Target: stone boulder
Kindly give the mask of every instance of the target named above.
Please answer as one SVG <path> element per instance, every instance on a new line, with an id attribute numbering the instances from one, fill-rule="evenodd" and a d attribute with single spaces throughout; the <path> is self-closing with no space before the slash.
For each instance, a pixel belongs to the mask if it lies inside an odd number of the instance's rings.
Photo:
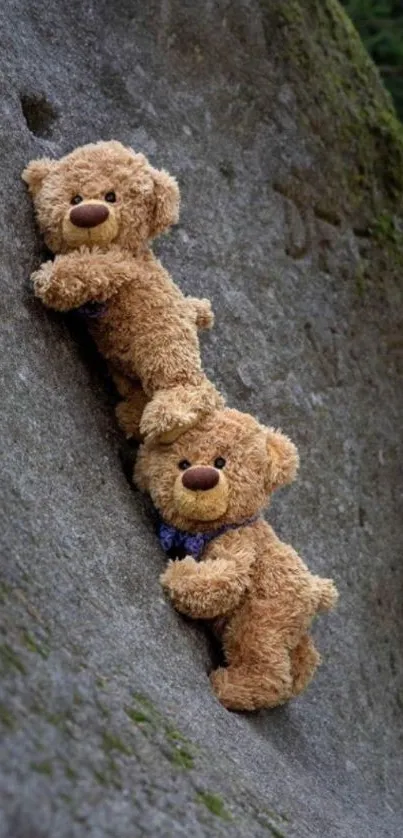
<path id="1" fill-rule="evenodd" d="M 220 836 L 296 838 L 394 838 L 402 833 L 403 646 L 402 475 L 402 257 L 401 206 L 403 171 L 403 134 L 375 69 L 336 0 L 238 0 L 197 3 L 186 0 L 100 0 L 96 3 L 10 0 L 0 9 L 1 312 L 2 449 L 0 662 L 1 790 L 0 835 L 4 838 L 156 838 Z M 157 580 L 165 561 L 156 540 L 149 507 L 125 479 L 119 455 L 122 444 L 113 417 L 114 396 L 101 363 L 82 330 L 69 319 L 50 314 L 34 301 L 28 280 L 41 255 L 32 210 L 20 173 L 31 157 L 60 155 L 85 142 L 113 137 L 131 145 L 179 177 L 183 199 L 180 224 L 158 247 L 161 257 L 185 292 L 211 297 L 216 314 L 215 330 L 202 339 L 205 368 L 232 404 L 282 428 L 298 443 L 302 464 L 299 481 L 274 501 L 268 518 L 316 572 L 334 577 L 342 594 L 337 612 L 319 619 L 314 634 L 325 661 L 309 691 L 291 705 L 254 715 L 228 714 L 211 695 L 207 675 L 215 652 L 202 628 L 177 616 L 163 597 Z"/>

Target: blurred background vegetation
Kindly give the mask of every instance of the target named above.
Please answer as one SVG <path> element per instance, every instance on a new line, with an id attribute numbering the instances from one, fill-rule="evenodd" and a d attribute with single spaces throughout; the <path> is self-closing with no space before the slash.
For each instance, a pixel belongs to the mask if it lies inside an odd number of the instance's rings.
<path id="1" fill-rule="evenodd" d="M 344 7 L 352 19 L 373 59 L 378 66 L 386 86 L 392 94 L 399 117 L 403 121 L 403 0 L 342 0 Z"/>

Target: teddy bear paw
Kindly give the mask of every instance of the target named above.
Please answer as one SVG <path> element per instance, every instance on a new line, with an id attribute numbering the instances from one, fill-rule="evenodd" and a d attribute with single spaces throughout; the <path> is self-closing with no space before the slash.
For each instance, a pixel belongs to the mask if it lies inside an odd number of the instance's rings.
<path id="1" fill-rule="evenodd" d="M 178 385 L 169 389 L 163 389 L 156 392 L 151 400 L 144 409 L 140 425 L 140 432 L 143 437 L 152 441 L 156 440 L 166 444 L 174 441 L 186 431 L 193 427 L 213 410 L 222 408 L 225 402 L 212 383 L 206 379 L 198 385 Z"/>
<path id="2" fill-rule="evenodd" d="M 181 560 L 170 561 L 165 571 L 160 576 L 160 583 L 164 589 L 172 592 L 183 581 L 185 577 L 188 578 L 194 574 L 197 569 L 197 564 L 193 558 L 188 556 Z"/>
<path id="3" fill-rule="evenodd" d="M 33 284 L 34 292 L 35 296 L 42 299 L 46 297 L 47 292 L 51 286 L 53 269 L 53 262 L 47 262 L 42 264 L 40 268 L 31 275 L 31 280 Z"/>
<path id="4" fill-rule="evenodd" d="M 151 441 L 157 441 L 168 444 L 172 442 L 188 429 L 196 424 L 199 418 L 197 410 L 187 410 L 185 405 L 174 401 L 169 398 L 164 399 L 159 392 L 146 407 L 143 412 L 140 424 L 140 432 L 141 436 Z"/>

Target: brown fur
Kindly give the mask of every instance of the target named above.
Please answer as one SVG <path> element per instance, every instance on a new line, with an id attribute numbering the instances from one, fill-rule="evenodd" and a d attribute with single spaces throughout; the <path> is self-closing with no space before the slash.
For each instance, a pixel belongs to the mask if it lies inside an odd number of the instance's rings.
<path id="1" fill-rule="evenodd" d="M 222 406 L 223 400 L 202 371 L 197 330 L 212 327 L 213 317 L 209 301 L 184 297 L 150 249 L 149 241 L 177 221 L 179 209 L 179 191 L 176 181 L 165 172 L 154 169 L 142 154 L 138 154 L 114 141 L 86 145 L 57 161 L 47 159 L 32 161 L 22 174 L 34 201 L 38 223 L 47 245 L 56 256 L 55 260 L 46 262 L 33 275 L 35 293 L 47 306 L 60 311 L 71 310 L 91 301 L 108 302 L 106 314 L 89 325 L 100 351 L 107 359 L 123 400 L 117 410 L 118 419 L 127 435 L 171 440 L 217 407 Z M 104 222 L 90 228 L 77 227 L 71 222 L 72 199 L 81 195 L 80 207 L 108 207 L 109 215 Z M 111 204 L 105 197 L 113 190 L 117 200 Z M 139 394 L 138 379 L 144 391 Z"/>
<path id="2" fill-rule="evenodd" d="M 316 613 L 331 608 L 337 600 L 337 591 L 332 581 L 312 575 L 292 547 L 281 542 L 268 524 L 260 516 L 256 521 L 226 532 L 209 543 L 199 563 L 189 556 L 180 561 L 170 561 L 160 580 L 177 610 L 193 618 L 210 620 L 222 641 L 228 666 L 212 672 L 211 683 L 218 698 L 228 709 L 247 710 L 275 706 L 300 693 L 311 679 L 321 659 L 307 632 Z M 211 415 L 196 427 L 187 431 L 170 446 L 154 445 L 148 442 L 141 446 L 134 476 L 140 488 L 149 492 L 155 505 L 166 522 L 191 533 L 210 531 L 226 524 L 239 524 L 260 513 L 267 504 L 272 491 L 294 479 L 298 465 L 298 453 L 292 442 L 283 434 L 262 426 L 250 416 L 234 410 L 224 409 Z M 193 491 L 182 484 L 183 471 L 177 465 L 186 459 L 191 465 L 215 468 L 214 463 L 219 456 L 227 461 L 219 471 L 218 485 L 206 491 Z"/>

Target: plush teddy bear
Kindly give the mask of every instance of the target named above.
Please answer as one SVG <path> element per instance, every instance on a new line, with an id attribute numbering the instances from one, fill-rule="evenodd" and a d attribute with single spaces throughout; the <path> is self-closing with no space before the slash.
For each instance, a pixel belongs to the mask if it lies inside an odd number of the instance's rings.
<path id="1" fill-rule="evenodd" d="M 252 417 L 231 409 L 223 409 L 214 413 L 186 432 L 170 446 L 154 445 L 146 441 L 140 448 L 134 474 L 138 486 L 149 494 L 161 517 L 159 532 L 162 547 L 172 558 L 160 581 L 178 611 L 193 618 L 212 621 L 212 627 L 221 638 L 228 666 L 216 669 L 210 676 L 214 692 L 227 709 L 250 710 L 278 705 L 301 693 L 311 679 L 320 659 L 308 631 L 316 612 L 330 609 L 337 601 L 337 591 L 332 581 L 311 574 L 291 546 L 282 543 L 261 515 L 273 490 L 294 480 L 298 464 L 298 455 L 294 444 L 282 433 L 262 426 Z"/>
<path id="2" fill-rule="evenodd" d="M 140 436 L 170 441 L 224 401 L 202 371 L 197 330 L 210 327 L 214 319 L 209 301 L 184 296 L 151 251 L 149 241 L 178 221 L 179 193 L 177 182 L 167 173 L 153 168 L 144 155 L 113 141 L 84 145 L 59 160 L 42 159 L 31 161 L 22 174 L 32 196 L 40 229 L 49 250 L 56 255 L 54 261 L 46 261 L 32 276 L 36 296 L 48 307 L 62 312 L 77 309 L 86 316 L 90 330 L 101 352 L 108 361 L 118 390 L 123 399 L 117 409 L 118 420 L 128 436 L 137 434 L 140 425 Z"/>

